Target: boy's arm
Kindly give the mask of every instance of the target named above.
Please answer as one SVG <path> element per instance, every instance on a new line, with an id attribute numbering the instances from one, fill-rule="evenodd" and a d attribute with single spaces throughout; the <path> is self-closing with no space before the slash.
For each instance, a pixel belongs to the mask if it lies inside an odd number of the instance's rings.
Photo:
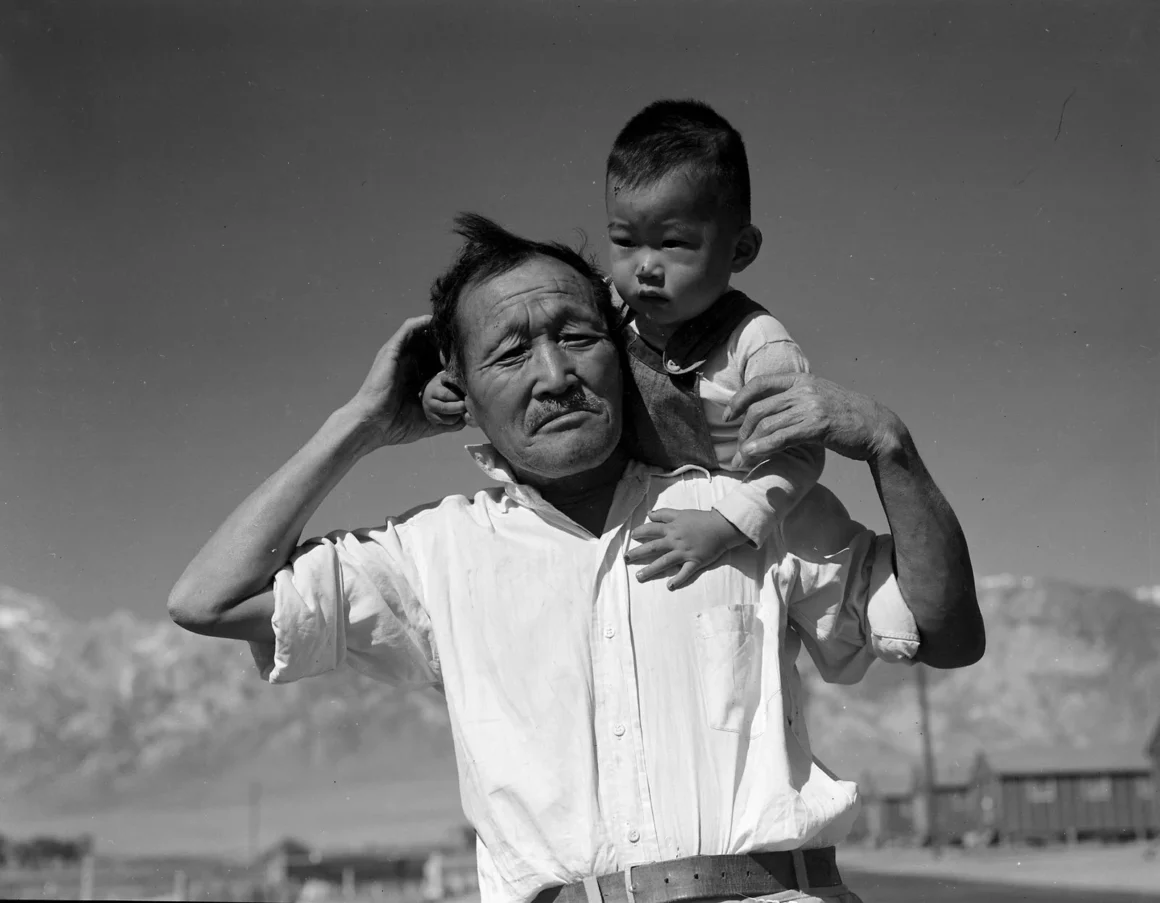
<path id="1" fill-rule="evenodd" d="M 824 467 L 825 448 L 817 444 L 804 444 L 787 448 L 770 456 L 754 469 L 746 481 L 714 508 L 756 547 L 764 545 L 802 500 L 817 484 Z M 883 659 L 912 661 L 918 648 L 917 626 L 911 612 L 888 595 L 878 597 L 866 610 L 866 625 L 874 653 Z M 809 365 L 795 342 L 778 342 L 763 346 L 748 359 L 744 375 L 745 384 L 750 385 L 766 374 L 809 373 Z M 824 554 L 833 554 L 845 546 L 839 545 L 816 550 Z M 745 411 L 729 411 L 731 415 L 743 418 Z M 740 462 L 739 450 L 733 462 Z"/>
<path id="2" fill-rule="evenodd" d="M 710 511 L 659 509 L 649 513 L 649 522 L 634 530 L 631 537 L 640 544 L 625 555 L 631 563 L 647 563 L 638 573 L 639 580 L 648 581 L 676 568 L 667 588 L 678 589 L 730 550 L 748 543 L 761 547 L 797 502 L 816 485 L 824 464 L 824 448 L 807 444 L 778 451 L 753 469 L 751 476 Z M 740 375 L 743 385 L 759 376 L 775 373 L 808 373 L 808 362 L 797 345 L 775 324 L 784 337 L 754 341 L 755 349 L 742 355 L 746 359 Z M 738 416 L 739 427 L 744 409 L 729 413 L 726 420 Z M 729 468 L 744 472 L 747 468 Z M 749 338 L 742 332 L 742 342 Z"/>
<path id="3" fill-rule="evenodd" d="M 824 449 L 816 446 L 799 446 L 774 455 L 752 470 L 744 482 L 713 507 L 751 544 L 759 547 L 765 544 L 785 517 L 819 480 L 824 467 Z"/>
<path id="4" fill-rule="evenodd" d="M 824 468 L 825 451 L 820 445 L 802 445 L 789 448 L 772 455 L 750 471 L 744 483 L 713 508 L 733 525 L 752 545 L 763 546 L 787 514 L 818 481 Z M 743 386 L 762 376 L 780 374 L 809 373 L 809 364 L 799 346 L 791 340 L 767 342 L 747 356 L 741 376 Z M 726 409 L 726 420 L 736 419 L 739 428 L 746 411 Z M 739 465 L 739 456 L 735 455 L 729 470 L 747 470 Z"/>
<path id="5" fill-rule="evenodd" d="M 954 513 L 926 469 L 904 424 L 894 413 L 869 398 L 809 375 L 766 378 L 738 393 L 749 408 L 741 431 L 742 457 L 760 461 L 770 453 L 807 441 L 822 442 L 828 450 L 869 464 L 893 538 L 893 567 L 903 601 L 915 620 L 922 641 L 916 659 L 935 668 L 957 668 L 976 663 L 985 651 L 985 630 L 975 591 L 973 573 L 966 539 Z"/>

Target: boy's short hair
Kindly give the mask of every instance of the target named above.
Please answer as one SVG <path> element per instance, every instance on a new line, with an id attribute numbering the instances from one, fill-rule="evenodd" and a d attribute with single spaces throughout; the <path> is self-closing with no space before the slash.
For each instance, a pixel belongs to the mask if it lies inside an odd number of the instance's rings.
<path id="1" fill-rule="evenodd" d="M 653 184 L 675 171 L 690 168 L 706 180 L 719 199 L 719 203 L 739 216 L 747 225 L 750 221 L 750 183 L 747 156 L 741 134 L 707 104 L 694 100 L 661 100 L 650 104 L 630 119 L 616 138 L 607 161 L 606 178 L 631 189 Z"/>
<path id="2" fill-rule="evenodd" d="M 454 232 L 464 238 L 465 242 L 449 268 L 433 281 L 431 291 L 432 317 L 429 328 L 431 336 L 443 358 L 447 371 L 454 373 L 461 371 L 463 346 L 457 314 L 460 298 L 468 287 L 510 271 L 530 259 L 539 256 L 552 258 L 571 266 L 591 287 L 594 300 L 608 327 L 610 336 L 614 336 L 617 317 L 611 299 L 611 291 L 605 277 L 593 260 L 584 255 L 583 247 L 578 251 L 558 242 L 537 242 L 511 233 L 490 219 L 476 213 L 463 213 L 456 217 Z"/>

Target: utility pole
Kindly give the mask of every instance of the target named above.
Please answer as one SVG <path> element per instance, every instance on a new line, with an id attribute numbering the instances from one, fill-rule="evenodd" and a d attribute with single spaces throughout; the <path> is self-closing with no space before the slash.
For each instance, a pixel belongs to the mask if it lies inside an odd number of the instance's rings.
<path id="1" fill-rule="evenodd" d="M 251 781 L 249 788 L 249 832 L 248 841 L 249 859 L 252 863 L 259 854 L 260 811 L 261 791 L 261 784 L 257 781 Z"/>
<path id="2" fill-rule="evenodd" d="M 934 858 L 940 857 L 940 838 L 935 796 L 936 776 L 932 739 L 926 668 L 922 663 L 915 663 L 915 668 L 919 708 L 923 763 L 923 769 L 921 793 L 926 815 L 926 828 L 930 841 Z"/>
<path id="3" fill-rule="evenodd" d="M 83 857 L 81 867 L 80 886 L 78 899 L 87 901 L 96 899 L 94 891 L 95 881 L 95 857 L 92 852 L 88 852 Z"/>

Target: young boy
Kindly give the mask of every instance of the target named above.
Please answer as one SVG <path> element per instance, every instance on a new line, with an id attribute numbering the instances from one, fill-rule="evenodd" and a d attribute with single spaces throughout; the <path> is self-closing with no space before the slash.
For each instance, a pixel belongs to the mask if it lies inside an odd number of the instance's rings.
<path id="1" fill-rule="evenodd" d="M 686 464 L 737 470 L 739 413 L 728 410 L 733 394 L 759 374 L 808 372 L 808 362 L 783 325 L 759 305 L 729 286 L 731 276 L 746 269 L 757 257 L 763 236 L 750 220 L 750 190 L 747 157 L 741 135 L 707 105 L 693 101 L 658 101 L 634 116 L 617 136 L 607 162 L 606 203 L 613 287 L 624 310 L 622 333 L 633 377 L 628 391 L 635 458 L 670 469 Z M 802 496 L 816 484 L 824 465 L 824 449 L 806 445 L 774 455 L 751 472 L 740 487 L 711 511 L 657 512 L 653 549 L 661 553 L 658 563 L 680 565 L 668 586 L 677 588 L 729 549 L 747 543 L 763 545 Z"/>

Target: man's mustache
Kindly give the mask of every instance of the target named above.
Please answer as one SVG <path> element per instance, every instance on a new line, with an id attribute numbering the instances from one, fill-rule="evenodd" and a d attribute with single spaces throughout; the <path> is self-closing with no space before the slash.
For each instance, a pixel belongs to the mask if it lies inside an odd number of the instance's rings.
<path id="1" fill-rule="evenodd" d="M 540 402 L 531 414 L 531 431 L 535 431 L 551 420 L 564 415 L 576 412 L 600 413 L 601 407 L 597 399 L 589 398 L 583 391 L 579 390 L 573 393 L 553 399 Z"/>

